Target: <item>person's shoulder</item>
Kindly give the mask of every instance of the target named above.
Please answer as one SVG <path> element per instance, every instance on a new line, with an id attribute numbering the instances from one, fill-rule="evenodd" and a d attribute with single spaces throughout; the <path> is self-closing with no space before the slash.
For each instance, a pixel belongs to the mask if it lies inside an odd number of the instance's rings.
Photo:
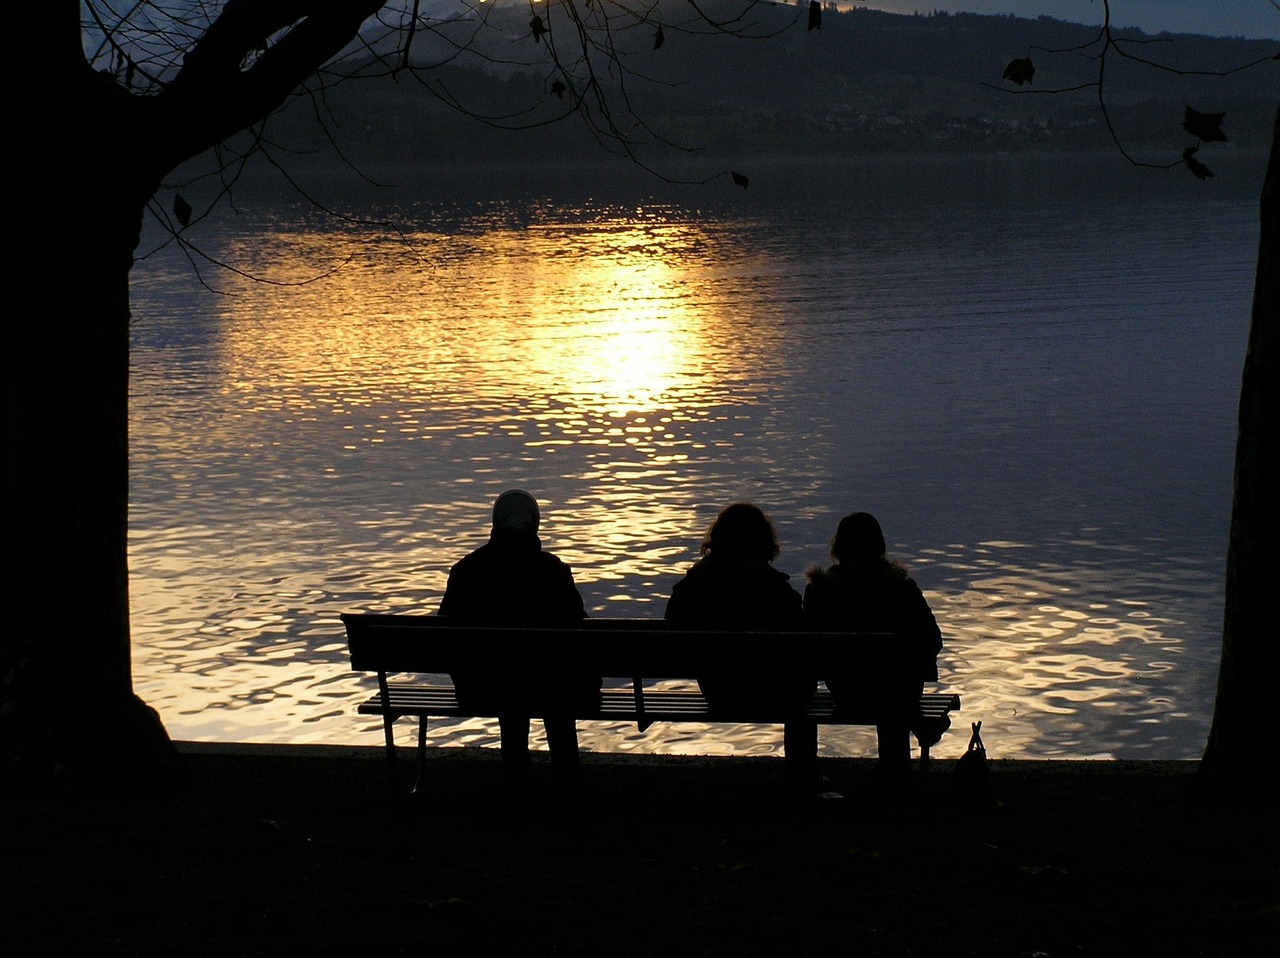
<path id="1" fill-rule="evenodd" d="M 717 577 L 718 570 L 716 564 L 704 557 L 697 560 L 687 567 L 679 576 L 673 588 L 684 589 L 691 587 L 696 587 L 701 583 L 709 583 Z"/>
<path id="2" fill-rule="evenodd" d="M 883 561 L 884 576 L 888 580 L 914 584 L 907 568 L 902 562 L 894 558 L 889 557 L 885 557 Z"/>
<path id="3" fill-rule="evenodd" d="M 789 574 L 769 563 L 752 563 L 742 568 L 742 574 L 735 585 L 735 590 L 745 598 L 755 597 L 755 601 L 762 601 L 774 608 L 799 609 L 801 604 L 801 593 L 794 587 Z"/>
<path id="4" fill-rule="evenodd" d="M 835 583 L 836 579 L 830 567 L 819 565 L 815 565 L 808 567 L 805 571 L 805 578 L 808 585 L 820 588 L 829 587 Z"/>
<path id="5" fill-rule="evenodd" d="M 921 588 L 916 580 L 909 572 L 905 566 L 900 563 L 894 562 L 891 578 L 898 588 L 904 591 L 918 593 L 922 592 Z"/>
<path id="6" fill-rule="evenodd" d="M 562 569 L 569 569 L 569 563 L 556 554 L 546 550 L 540 550 L 535 561 L 549 568 Z"/>
<path id="7" fill-rule="evenodd" d="M 540 551 L 534 559 L 534 564 L 531 569 L 531 573 L 535 581 L 542 583 L 546 587 L 554 587 L 558 589 L 571 588 L 576 591 L 577 585 L 573 571 L 569 563 L 553 553 L 544 551 Z"/>
<path id="8" fill-rule="evenodd" d="M 794 598 L 794 605 L 799 606 L 802 597 L 799 588 L 798 590 L 790 575 L 780 570 L 774 570 L 778 572 L 778 576 L 774 580 L 774 588 L 781 594 L 787 595 Z"/>
<path id="9" fill-rule="evenodd" d="M 772 583 L 773 587 L 778 588 L 784 587 L 788 590 L 793 592 L 796 591 L 791 581 L 792 576 L 788 573 L 771 565 L 767 567 L 768 571 L 763 574 L 766 580 Z"/>
<path id="10" fill-rule="evenodd" d="M 490 548 L 489 544 L 485 543 L 457 560 L 451 568 L 451 573 L 460 570 L 465 570 L 470 567 L 478 564 L 484 562 Z"/>

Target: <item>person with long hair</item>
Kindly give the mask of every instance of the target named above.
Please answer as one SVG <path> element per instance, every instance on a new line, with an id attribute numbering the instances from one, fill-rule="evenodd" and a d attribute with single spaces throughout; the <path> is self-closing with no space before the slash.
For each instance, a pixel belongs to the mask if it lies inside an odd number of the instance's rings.
<path id="1" fill-rule="evenodd" d="M 854 512 L 841 519 L 830 545 L 831 565 L 809 568 L 803 599 L 805 627 L 812 629 L 895 633 L 905 647 L 899 647 L 887 662 L 857 670 L 855 674 L 823 676 L 838 709 L 844 701 L 863 707 L 870 703 L 877 713 L 878 773 L 885 781 L 906 782 L 910 771 L 910 736 L 924 682 L 938 680 L 937 657 L 942 647 L 941 631 L 923 593 L 903 564 L 887 555 L 885 539 L 879 521 L 868 512 Z"/>
<path id="2" fill-rule="evenodd" d="M 789 583 L 789 576 L 771 564 L 781 552 L 774 524 L 758 506 L 738 501 L 724 508 L 711 524 L 700 546 L 700 558 L 672 588 L 665 610 L 666 620 L 709 630 L 739 630 L 800 628 L 802 615 L 801 594 Z M 816 779 L 817 726 L 803 717 L 803 711 L 816 686 L 816 677 L 788 677 L 781 682 L 770 676 L 768 660 L 762 660 L 758 649 L 743 647 L 739 655 L 697 676 L 698 684 L 711 710 L 728 716 L 750 709 L 768 698 L 797 717 L 785 723 L 784 748 L 788 775 L 798 787 Z"/>

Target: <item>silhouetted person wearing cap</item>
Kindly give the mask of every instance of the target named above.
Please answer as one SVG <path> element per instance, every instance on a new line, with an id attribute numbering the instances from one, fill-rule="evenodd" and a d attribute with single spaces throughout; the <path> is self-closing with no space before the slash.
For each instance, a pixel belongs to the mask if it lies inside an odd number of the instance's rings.
<path id="1" fill-rule="evenodd" d="M 871 702 L 879 715 L 877 776 L 887 784 L 899 787 L 910 780 L 910 735 L 924 681 L 937 681 L 937 656 L 942 646 L 940 629 L 921 590 L 902 564 L 886 555 L 886 543 L 878 520 L 868 512 L 856 512 L 842 518 L 830 546 L 832 566 L 810 568 L 804 595 L 804 611 L 806 627 L 847 631 L 894 632 L 906 646 L 899 660 L 901 671 L 893 674 L 828 675 L 824 677 L 838 708 L 842 701 Z"/>
<path id="2" fill-rule="evenodd" d="M 524 490 L 512 489 L 500 494 L 493 507 L 493 523 L 489 541 L 452 567 L 438 614 L 498 625 L 569 625 L 586 617 L 583 601 L 568 565 L 542 548 L 537 532 L 541 515 L 535 499 Z M 525 779 L 531 763 L 528 745 L 531 712 L 537 704 L 547 710 L 544 723 L 554 775 L 561 780 L 577 775 L 578 749 L 573 705 L 598 701 L 601 677 L 581 674 L 507 675 L 498 667 L 493 672 L 452 674 L 460 703 L 499 715 L 503 772 L 510 781 Z M 494 649 L 495 659 L 500 666 L 501 649 Z M 554 714 L 563 707 L 564 715 Z"/>

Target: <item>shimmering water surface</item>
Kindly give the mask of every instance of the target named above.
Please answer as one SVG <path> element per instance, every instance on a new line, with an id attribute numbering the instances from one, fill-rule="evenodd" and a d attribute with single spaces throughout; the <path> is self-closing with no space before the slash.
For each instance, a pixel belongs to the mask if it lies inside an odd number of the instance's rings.
<path id="1" fill-rule="evenodd" d="M 1258 166 L 1241 160 L 1208 183 L 1130 170 L 1114 157 L 1075 163 L 996 158 L 761 166 L 747 191 L 632 181 L 601 188 L 588 176 L 553 184 L 430 180 L 351 207 L 362 219 L 336 220 L 297 203 L 250 201 L 192 231 L 202 253 L 242 272 L 195 269 L 172 246 L 140 262 L 134 273 L 131 560 L 135 685 L 179 740 L 378 744 L 379 724 L 353 712 L 372 682 L 349 671 L 338 613 L 351 610 L 434 611 L 451 563 L 484 540 L 492 497 L 513 484 L 533 490 L 544 504 L 543 543 L 570 563 L 592 614 L 656 617 L 718 508 L 737 498 L 759 502 L 778 523 L 783 549 L 778 564 L 800 588 L 844 512 L 870 509 L 929 597 L 946 635 L 941 684 L 962 692 L 961 728 L 978 719 L 996 757 L 1194 759 L 1204 747 L 1216 679 L 1235 411 L 1256 258 Z M 780 729 L 583 726 L 584 746 L 601 750 L 758 753 L 780 751 Z M 496 744 L 492 722 L 441 723 L 433 734 L 444 743 Z M 873 733 L 823 732 L 827 754 L 873 754 Z M 958 754 L 968 737 L 954 731 L 938 754 Z"/>

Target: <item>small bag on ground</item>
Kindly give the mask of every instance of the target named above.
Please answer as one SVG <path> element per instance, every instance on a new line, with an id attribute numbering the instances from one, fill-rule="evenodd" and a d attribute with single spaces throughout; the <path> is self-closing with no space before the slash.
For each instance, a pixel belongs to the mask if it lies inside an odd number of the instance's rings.
<path id="1" fill-rule="evenodd" d="M 980 736 L 981 722 L 972 723 L 971 737 L 967 750 L 958 761 L 954 772 L 953 789 L 957 797 L 968 802 L 985 802 L 989 796 L 989 772 L 985 747 Z"/>

